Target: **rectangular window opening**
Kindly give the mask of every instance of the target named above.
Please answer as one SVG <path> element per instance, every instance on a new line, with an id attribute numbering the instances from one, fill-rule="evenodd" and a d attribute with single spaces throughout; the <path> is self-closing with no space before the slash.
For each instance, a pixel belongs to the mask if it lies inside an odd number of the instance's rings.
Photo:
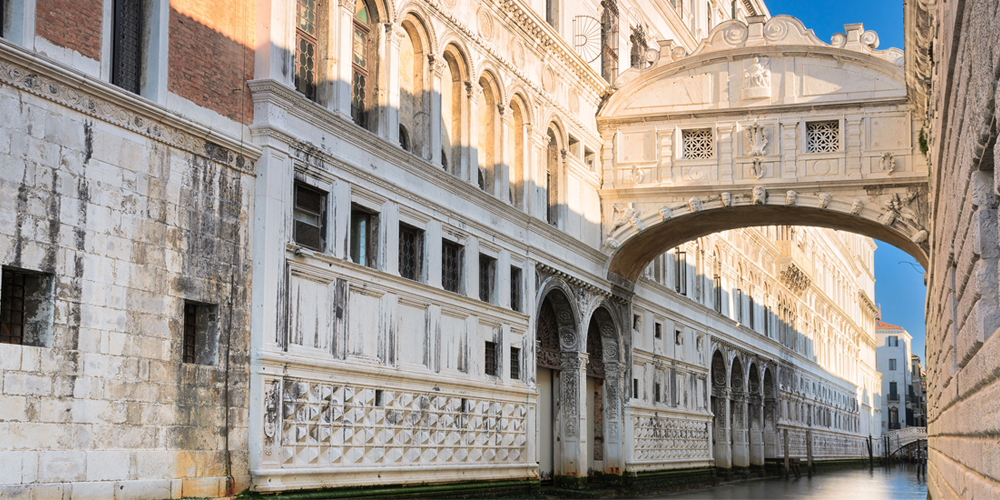
<path id="1" fill-rule="evenodd" d="M 839 121 L 835 120 L 828 121 L 806 122 L 806 138 L 807 140 L 806 151 L 810 153 L 815 153 L 836 152 L 840 150 L 840 136 Z"/>
<path id="2" fill-rule="evenodd" d="M 350 257 L 354 263 L 377 269 L 378 229 L 379 217 L 377 213 L 368 210 L 356 204 L 352 204 L 351 212 Z"/>
<path id="3" fill-rule="evenodd" d="M 659 383 L 655 383 L 654 388 L 654 402 L 658 404 L 661 400 L 661 386 Z"/>
<path id="4" fill-rule="evenodd" d="M 518 312 L 522 312 L 522 269 L 515 267 L 511 267 L 510 283 L 510 287 L 511 294 L 510 299 L 511 309 Z"/>
<path id="5" fill-rule="evenodd" d="M 679 346 L 683 344 L 683 334 L 681 330 L 675 330 L 675 345 Z"/>
<path id="6" fill-rule="evenodd" d="M 520 380 L 520 366 L 521 368 L 520 352 L 521 352 L 520 348 L 515 347 L 510 347 L 510 379 Z"/>
<path id="7" fill-rule="evenodd" d="M 50 274 L 27 271 L 3 266 L 0 276 L 0 343 L 47 347 L 51 345 L 54 313 L 54 277 Z"/>
<path id="8" fill-rule="evenodd" d="M 114 0 L 113 11 L 112 58 L 111 83 L 127 91 L 138 94 L 140 90 L 142 59 L 143 0 Z"/>
<path id="9" fill-rule="evenodd" d="M 399 231 L 399 270 L 401 277 L 416 281 L 423 281 L 424 231 L 400 222 Z"/>
<path id="10" fill-rule="evenodd" d="M 496 277 L 496 259 L 484 254 L 479 254 L 479 297 L 481 301 L 493 304 L 495 299 Z"/>
<path id="11" fill-rule="evenodd" d="M 375 392 L 375 406 L 378 407 L 383 407 L 384 405 L 384 393 L 382 389 L 376 389 Z"/>
<path id="12" fill-rule="evenodd" d="M 325 251 L 327 193 L 300 182 L 295 182 L 293 219 L 294 223 L 293 230 L 293 237 L 296 243 L 320 252 Z"/>
<path id="13" fill-rule="evenodd" d="M 498 358 L 497 342 L 487 341 L 485 343 L 485 363 L 484 363 L 486 375 L 493 376 L 499 376 L 498 365 L 499 367 Z"/>
<path id="14" fill-rule="evenodd" d="M 317 94 L 316 62 L 318 58 L 317 27 L 317 0 L 299 0 L 297 12 L 295 57 L 295 86 L 297 90 L 311 100 L 316 100 Z"/>
<path id="15" fill-rule="evenodd" d="M 445 290 L 456 293 L 461 293 L 463 246 L 447 240 L 443 240 L 442 245 L 442 285 Z"/>
<path id="16" fill-rule="evenodd" d="M 684 295 L 687 295 L 687 265 L 686 252 L 678 249 L 675 253 L 675 291 Z"/>
<path id="17" fill-rule="evenodd" d="M 182 359 L 185 364 L 215 365 L 217 357 L 217 306 L 208 304 L 186 301 L 184 305 L 183 318 L 183 332 Z"/>
<path id="18" fill-rule="evenodd" d="M 596 171 L 596 154 L 589 148 L 584 147 L 584 161 L 591 171 Z"/>
<path id="19" fill-rule="evenodd" d="M 658 322 L 654 324 L 654 336 L 657 340 L 658 339 L 662 338 L 662 329 L 663 325 Z"/>
<path id="20" fill-rule="evenodd" d="M 639 399 L 639 381 L 636 377 L 633 380 L 632 394 L 634 399 Z"/>

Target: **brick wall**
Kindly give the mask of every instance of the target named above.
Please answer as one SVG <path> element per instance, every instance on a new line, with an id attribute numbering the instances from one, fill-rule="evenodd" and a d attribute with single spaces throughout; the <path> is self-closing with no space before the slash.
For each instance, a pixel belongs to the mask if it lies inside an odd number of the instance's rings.
<path id="1" fill-rule="evenodd" d="M 249 326 L 249 201 L 252 197 L 252 177 L 234 166 L 245 166 L 242 158 L 171 127 L 87 95 L 22 67 L 16 71 L 0 73 L 0 198 L 0 266 L 49 274 L 54 284 L 49 342 L 42 346 L 0 344 L 0 486 L 1 498 L 167 498 L 216 496 L 247 488 L 247 403 Z M 181 362 L 184 300 L 216 304 L 218 329 L 214 364 L 190 364 Z M 156 124 L 160 141 L 151 140 L 139 132 Z M 10 60 L 0 53 L 0 64 L 7 66 Z"/>
<path id="2" fill-rule="evenodd" d="M 169 91 L 229 118 L 245 124 L 251 123 L 253 114 L 252 100 L 245 81 L 253 79 L 253 30 L 254 10 L 253 3 L 242 0 L 219 0 L 208 2 L 197 0 L 172 0 L 169 27 Z"/>
<path id="3" fill-rule="evenodd" d="M 935 206 L 927 306 L 928 431 L 930 463 L 928 469 L 928 487 L 932 498 L 1000 498 L 1000 389 L 1000 304 L 998 300 L 998 259 L 1000 252 L 997 227 L 998 185 L 993 176 L 997 161 L 995 107 L 1000 95 L 996 80 L 1000 77 L 1000 7 L 995 0 L 970 0 L 964 3 L 947 1 L 938 5 L 938 38 L 934 43 L 935 76 L 931 126 L 932 200 Z"/>
<path id="4" fill-rule="evenodd" d="M 86 57 L 96 60 L 100 60 L 101 45 L 101 30 L 103 15 L 103 0 L 37 0 L 36 6 L 37 12 L 35 28 L 36 34 L 48 40 L 54 44 L 74 50 Z"/>

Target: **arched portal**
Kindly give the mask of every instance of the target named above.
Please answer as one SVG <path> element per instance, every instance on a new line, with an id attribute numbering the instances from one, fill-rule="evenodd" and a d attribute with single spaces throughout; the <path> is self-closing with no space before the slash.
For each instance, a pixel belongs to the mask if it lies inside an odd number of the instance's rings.
<path id="1" fill-rule="evenodd" d="M 592 313 L 588 326 L 587 336 L 586 395 L 586 432 L 585 437 L 587 442 L 586 459 L 588 475 L 599 473 L 620 474 L 623 469 L 622 419 L 621 415 L 624 373 L 621 355 L 624 351 L 621 345 L 621 329 L 613 312 L 614 308 L 606 302 L 602 302 Z"/>
<path id="2" fill-rule="evenodd" d="M 537 458 L 540 478 L 544 481 L 552 480 L 559 469 L 560 444 L 558 418 L 562 396 L 560 389 L 560 376 L 562 369 L 562 355 L 561 339 L 565 333 L 575 331 L 576 325 L 573 319 L 575 315 L 566 294 L 560 290 L 554 289 L 548 293 L 541 303 L 536 320 L 536 382 L 538 390 L 538 401 L 536 434 Z"/>
<path id="3" fill-rule="evenodd" d="M 726 362 L 723 353 L 717 350 L 713 353 L 711 368 L 711 379 L 712 383 L 711 406 L 713 414 L 713 449 L 716 467 L 727 468 L 732 467 L 732 458 L 729 434 L 730 427 L 729 422 L 729 390 L 727 386 L 728 371 Z"/>
<path id="4" fill-rule="evenodd" d="M 746 405 L 747 401 L 747 394 L 745 390 L 745 371 L 739 357 L 735 357 L 732 362 L 730 381 L 730 418 L 732 457 L 732 466 L 737 467 L 749 467 L 749 454 Z"/>

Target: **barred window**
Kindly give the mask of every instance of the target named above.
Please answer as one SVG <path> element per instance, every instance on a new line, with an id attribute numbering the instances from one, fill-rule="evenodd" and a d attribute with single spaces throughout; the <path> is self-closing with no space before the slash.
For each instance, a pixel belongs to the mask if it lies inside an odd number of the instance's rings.
<path id="1" fill-rule="evenodd" d="M 511 267 L 510 274 L 510 289 L 511 293 L 510 300 L 511 309 L 518 312 L 522 312 L 522 272 L 520 268 L 515 267 Z"/>
<path id="2" fill-rule="evenodd" d="M 50 343 L 54 310 L 53 276 L 49 274 L 24 271 L 4 267 L 0 276 L 0 343 L 39 346 L 48 346 Z"/>
<path id="3" fill-rule="evenodd" d="M 675 253 L 675 291 L 685 295 L 687 294 L 687 267 L 686 252 L 678 249 Z"/>
<path id="4" fill-rule="evenodd" d="M 143 10 L 143 0 L 114 0 L 114 15 L 112 49 L 112 63 L 111 78 L 112 84 L 134 93 L 139 93 L 142 55 Z"/>
<path id="5" fill-rule="evenodd" d="M 442 285 L 445 290 L 460 294 L 462 277 L 462 258 L 463 248 L 459 244 L 444 240 L 442 246 Z"/>
<path id="6" fill-rule="evenodd" d="M 489 341 L 485 341 L 485 363 L 484 363 L 486 375 L 495 376 L 499 376 L 498 363 L 498 356 L 497 343 Z"/>
<path id="7" fill-rule="evenodd" d="M 840 148 L 840 138 L 839 121 L 833 120 L 834 121 L 811 122 L 806 122 L 807 152 L 812 153 L 837 152 Z"/>
<path id="8" fill-rule="evenodd" d="M 510 379 L 520 380 L 520 370 L 521 364 L 520 355 L 521 349 L 516 347 L 510 347 Z"/>
<path id="9" fill-rule="evenodd" d="M 401 276 L 408 279 L 416 281 L 421 281 L 423 276 L 423 270 L 422 265 L 423 261 L 424 231 L 405 224 L 401 223 L 399 230 L 399 271 Z"/>
<path id="10" fill-rule="evenodd" d="M 351 112 L 352 118 L 357 125 L 368 128 L 368 104 L 371 84 L 370 80 L 372 43 L 372 26 L 375 20 L 371 18 L 371 12 L 364 0 L 359 0 L 356 5 L 353 36 Z"/>
<path id="11" fill-rule="evenodd" d="M 216 356 L 217 324 L 217 309 L 215 305 L 190 302 L 184 303 L 183 319 L 182 358 L 183 363 L 189 363 L 209 365 L 214 365 Z"/>
<path id="12" fill-rule="evenodd" d="M 490 304 L 494 302 L 494 296 L 496 268 L 496 259 L 484 254 L 480 254 L 479 259 L 479 299 Z"/>
<path id="13" fill-rule="evenodd" d="M 293 236 L 296 243 L 321 252 L 324 251 L 326 227 L 326 201 L 327 193 L 302 183 L 296 182 L 294 196 L 293 225 Z"/>
<path id="14" fill-rule="evenodd" d="M 377 250 L 378 246 L 377 239 L 378 214 L 352 203 L 351 217 L 350 252 L 351 260 L 355 263 L 376 269 L 377 259 Z"/>
<path id="15" fill-rule="evenodd" d="M 711 129 L 706 128 L 704 129 L 694 129 L 682 131 L 683 155 L 683 159 L 708 159 L 714 157 L 714 138 Z"/>
<path id="16" fill-rule="evenodd" d="M 316 89 L 317 32 L 316 13 L 316 0 L 299 0 L 297 12 L 295 64 L 295 86 L 297 90 L 311 100 L 315 100 L 317 96 Z"/>

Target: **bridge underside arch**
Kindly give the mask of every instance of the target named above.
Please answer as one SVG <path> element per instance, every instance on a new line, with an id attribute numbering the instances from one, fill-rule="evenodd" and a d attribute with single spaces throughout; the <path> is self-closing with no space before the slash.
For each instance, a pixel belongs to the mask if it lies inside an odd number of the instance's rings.
<path id="1" fill-rule="evenodd" d="M 866 217 L 818 207 L 802 206 L 748 204 L 716 208 L 707 208 L 685 214 L 668 217 L 647 226 L 640 221 L 624 232 L 622 242 L 612 239 L 609 244 L 613 251 L 608 267 L 610 276 L 619 276 L 633 282 L 637 279 L 650 261 L 659 255 L 683 243 L 717 232 L 755 226 L 788 225 L 821 227 L 861 234 L 891 244 L 913 256 L 924 268 L 928 266 L 927 247 L 922 235 L 898 224 L 884 224 L 884 214 Z"/>

